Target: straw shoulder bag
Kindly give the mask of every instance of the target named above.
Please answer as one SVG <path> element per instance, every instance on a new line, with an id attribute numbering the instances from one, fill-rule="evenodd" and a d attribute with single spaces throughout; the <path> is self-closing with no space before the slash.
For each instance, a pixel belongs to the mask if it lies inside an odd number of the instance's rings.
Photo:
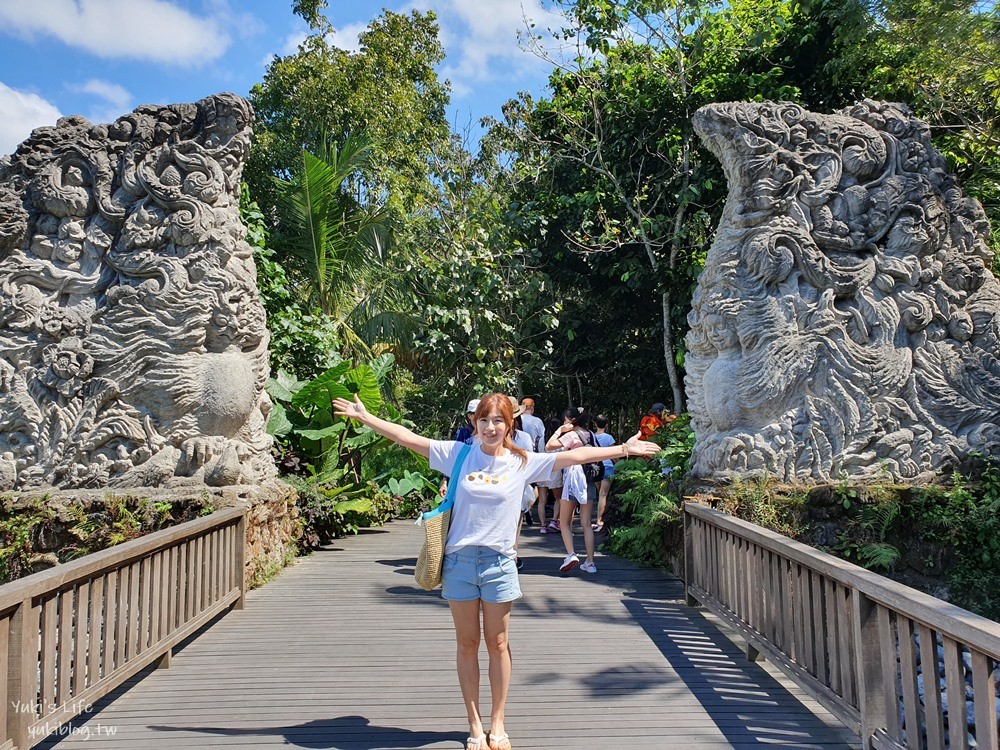
<path id="1" fill-rule="evenodd" d="M 431 590 L 441 584 L 444 550 L 449 528 L 451 511 L 454 504 L 454 498 L 461 476 L 461 471 L 471 446 L 464 443 L 459 452 L 452 470 L 446 497 L 438 508 L 421 515 L 417 523 L 422 524 L 425 531 L 425 540 L 417 560 L 414 576 L 417 583 L 425 590 Z"/>

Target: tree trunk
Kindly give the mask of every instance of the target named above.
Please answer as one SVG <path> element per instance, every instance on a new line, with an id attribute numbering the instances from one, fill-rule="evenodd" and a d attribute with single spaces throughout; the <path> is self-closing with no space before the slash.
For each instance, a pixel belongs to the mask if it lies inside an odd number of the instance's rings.
<path id="1" fill-rule="evenodd" d="M 683 388 L 674 354 L 674 344 L 670 316 L 672 304 L 670 289 L 663 291 L 661 299 L 662 303 L 663 331 L 663 348 L 665 361 L 672 392 L 673 406 L 673 413 L 680 414 L 685 410 Z"/>

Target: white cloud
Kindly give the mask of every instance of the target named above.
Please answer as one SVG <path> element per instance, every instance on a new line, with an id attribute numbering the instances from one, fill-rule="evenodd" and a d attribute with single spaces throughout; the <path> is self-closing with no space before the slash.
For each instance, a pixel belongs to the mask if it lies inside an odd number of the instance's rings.
<path id="1" fill-rule="evenodd" d="M 305 41 L 308 36 L 308 32 L 304 30 L 296 30 L 288 35 L 285 40 L 282 48 L 278 55 L 282 56 L 286 56 L 294 54 L 298 51 L 299 46 Z"/>
<path id="2" fill-rule="evenodd" d="M 66 44 L 104 58 L 130 58 L 188 67 L 219 59 L 228 48 L 231 40 L 222 21 L 227 15 L 197 16 L 165 0 L 4 0 L 0 5 L 0 29 L 31 39 L 47 36 L 54 37 Z M 229 8 L 227 3 L 216 3 L 216 13 Z"/>
<path id="3" fill-rule="evenodd" d="M 351 23 L 335 29 L 327 36 L 327 43 L 349 52 L 358 52 L 360 48 L 358 36 L 367 29 L 367 23 Z M 295 28 L 286 36 L 279 52 L 266 55 L 261 62 L 262 67 L 267 67 L 275 56 L 287 56 L 295 54 L 298 50 L 300 45 L 305 41 L 309 33 L 305 25 L 301 23 L 297 23 Z"/>
<path id="4" fill-rule="evenodd" d="M 476 83 L 516 79 L 527 73 L 537 73 L 548 68 L 549 64 L 521 47 L 518 36 L 528 31 L 548 37 L 547 27 L 558 28 L 563 20 L 561 16 L 543 8 L 539 0 L 524 0 L 520 3 L 509 0 L 414 0 L 409 7 L 420 11 L 434 10 L 441 28 L 442 41 L 448 54 L 448 63 L 441 73 L 452 81 L 455 99 L 475 90 Z M 529 29 L 530 22 L 535 24 L 534 29 Z"/>
<path id="5" fill-rule="evenodd" d="M 0 112 L 4 113 L 0 120 L 0 154 L 11 154 L 20 143 L 28 137 L 34 128 L 46 125 L 54 125 L 62 115 L 56 107 L 36 94 L 11 88 L 0 82 Z"/>
<path id="6" fill-rule="evenodd" d="M 84 115 L 94 123 L 107 123 L 115 121 L 120 116 L 129 112 L 133 109 L 131 93 L 120 85 L 97 79 L 91 79 L 82 84 L 71 85 L 67 87 L 71 92 L 93 95 L 101 101 Z"/>
<path id="7" fill-rule="evenodd" d="M 335 28 L 333 34 L 328 37 L 328 41 L 335 46 L 346 51 L 354 53 L 360 51 L 359 37 L 367 28 L 369 24 L 363 23 L 354 23 L 352 24 L 347 24 L 339 28 Z"/>

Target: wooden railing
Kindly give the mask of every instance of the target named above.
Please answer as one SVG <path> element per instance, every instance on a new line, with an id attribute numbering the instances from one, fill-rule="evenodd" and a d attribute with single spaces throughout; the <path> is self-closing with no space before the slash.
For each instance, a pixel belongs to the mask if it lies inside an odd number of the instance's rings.
<path id="1" fill-rule="evenodd" d="M 1000 672 L 1000 624 L 984 618 L 768 530 L 701 505 L 685 504 L 685 579 L 687 595 L 712 611 L 746 639 L 750 659 L 762 653 L 861 737 L 865 748 L 931 750 L 942 748 L 999 750 L 996 680 Z"/>
<path id="2" fill-rule="evenodd" d="M 169 666 L 171 649 L 227 607 L 242 608 L 245 572 L 245 509 L 237 508 L 215 513 L 0 586 L 0 676 L 6 677 L 0 684 L 0 750 L 27 750 L 89 708 L 92 703 L 156 660 L 163 667 Z"/>

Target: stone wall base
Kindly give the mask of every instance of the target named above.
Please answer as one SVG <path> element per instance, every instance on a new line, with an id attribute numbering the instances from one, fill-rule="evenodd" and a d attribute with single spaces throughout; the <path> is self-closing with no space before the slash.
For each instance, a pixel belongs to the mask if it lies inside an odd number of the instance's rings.
<path id="1" fill-rule="evenodd" d="M 259 485 L 242 485 L 221 487 L 135 488 L 124 490 L 40 490 L 0 494 L 0 584 L 200 516 L 231 507 L 248 508 L 247 527 L 246 581 L 251 588 L 269 578 L 294 557 L 301 531 L 294 488 L 277 479 Z"/>

